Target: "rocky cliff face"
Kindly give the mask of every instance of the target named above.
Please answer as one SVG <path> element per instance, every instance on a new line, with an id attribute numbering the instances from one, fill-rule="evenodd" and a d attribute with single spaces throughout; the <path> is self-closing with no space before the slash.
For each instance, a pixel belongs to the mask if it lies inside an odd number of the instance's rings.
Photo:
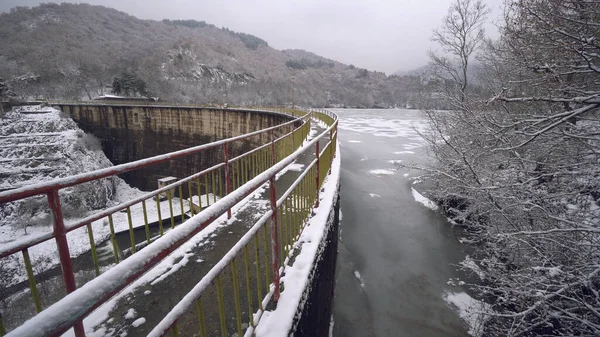
<path id="1" fill-rule="evenodd" d="M 0 121 L 0 190 L 7 190 L 113 166 L 102 151 L 99 141 L 94 137 L 83 132 L 69 116 L 53 108 L 36 106 L 18 108 L 6 113 Z M 62 190 L 60 194 L 64 217 L 76 217 L 91 210 L 104 207 L 114 199 L 118 187 L 125 187 L 124 182 L 120 178 L 112 177 Z M 9 226 L 0 230 L 0 242 L 9 240 L 15 235 L 21 235 L 22 232 L 15 233 L 11 227 L 40 226 L 50 225 L 50 215 L 45 196 L 30 198 L 17 202 L 0 205 L 0 228 Z"/>

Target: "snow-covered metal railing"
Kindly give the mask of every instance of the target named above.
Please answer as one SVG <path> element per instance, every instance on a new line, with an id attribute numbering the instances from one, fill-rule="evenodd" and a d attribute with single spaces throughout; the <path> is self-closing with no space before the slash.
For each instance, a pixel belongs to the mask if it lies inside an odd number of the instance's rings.
<path id="1" fill-rule="evenodd" d="M 254 329 L 270 303 L 277 303 L 280 293 L 280 278 L 285 271 L 285 267 L 294 259 L 297 250 L 302 248 L 295 245 L 311 215 L 314 207 L 318 207 L 320 190 L 326 175 L 331 173 L 332 162 L 335 155 L 337 140 L 337 115 L 324 110 L 313 110 L 313 116 L 327 125 L 327 130 L 307 143 L 303 147 L 256 178 L 259 184 L 269 180 L 270 202 L 271 209 L 264 214 L 203 278 L 198 282 L 148 335 L 154 337 L 164 336 L 171 330 L 172 336 L 193 335 L 208 336 L 207 331 L 220 331 L 222 337 L 229 336 L 232 329 L 238 336 L 253 336 Z M 288 164 L 293 162 L 299 155 L 315 149 L 315 158 L 283 194 L 280 198 L 276 200 L 275 175 Z M 270 253 L 271 271 L 265 267 L 266 294 L 263 298 L 260 266 L 261 262 L 259 244 L 261 233 L 266 242 L 270 235 Z M 231 268 L 231 287 L 233 291 L 233 301 L 232 305 L 236 314 L 235 319 L 228 320 L 225 311 L 226 297 L 223 292 L 223 275 Z M 211 285 L 216 287 L 218 314 L 214 314 L 208 320 L 204 303 L 210 299 L 202 299 Z M 193 327 L 186 323 L 182 328 L 179 323 L 188 311 L 196 309 L 198 326 Z M 240 276 L 236 261 L 243 260 L 244 267 L 242 271 L 245 277 Z M 270 259 L 266 246 L 263 255 L 264 260 Z M 247 291 L 245 295 L 240 293 L 240 282 Z M 320 143 L 329 137 L 325 146 L 320 150 Z M 254 259 L 250 257 L 250 251 L 255 251 Z M 251 271 L 250 265 L 255 265 L 255 271 Z M 210 321 L 215 324 L 209 328 Z M 248 308 L 247 314 L 242 307 Z"/>
<path id="2" fill-rule="evenodd" d="M 201 336 L 207 336 L 207 331 L 217 331 L 206 327 L 215 322 L 222 336 L 228 336 L 227 330 L 237 330 L 239 337 L 246 328 L 246 334 L 251 333 L 270 301 L 277 301 L 279 294 L 279 276 L 285 271 L 284 266 L 294 257 L 292 248 L 318 200 L 321 186 L 334 158 L 337 141 L 337 118 L 334 114 L 323 111 L 313 111 L 313 116 L 329 125 L 327 130 L 277 162 L 271 157 L 271 166 L 258 175 L 152 243 L 139 253 L 135 254 L 91 281 L 40 313 L 12 332 L 7 336 L 58 336 L 75 325 L 105 301 L 143 274 L 149 265 L 153 265 L 199 232 L 204 226 L 225 213 L 245 197 L 265 184 L 269 183 L 271 209 L 263 214 L 261 218 L 234 246 L 170 312 L 152 331 L 150 335 L 163 335 L 171 330 L 174 336 L 185 335 L 192 335 L 199 331 Z M 278 173 L 306 152 L 310 155 L 314 148 L 316 157 L 280 198 L 276 199 L 275 178 Z M 193 333 L 190 326 L 177 324 L 185 319 L 183 314 L 192 307 L 196 308 L 199 327 Z M 203 306 L 202 296 L 210 283 L 215 286 L 217 294 L 217 306 Z M 225 295 L 222 275 L 231 267 L 232 290 Z M 225 312 L 225 303 L 233 301 L 236 314 L 235 319 L 227 319 Z M 236 262 L 241 260 L 239 254 L 244 256 L 244 270 L 240 275 Z M 245 277 L 246 298 L 240 291 L 240 284 L 244 287 L 242 273 Z M 277 153 L 274 138 L 269 145 L 272 154 Z M 248 313 L 242 312 L 242 305 L 248 306 Z M 250 252 L 254 252 L 254 261 L 250 261 Z M 263 280 L 266 287 L 264 294 L 261 287 Z M 320 148 L 323 141 L 327 141 L 326 145 Z M 256 281 L 254 285 L 250 284 L 252 278 Z M 247 330 L 243 321 L 249 324 Z M 265 244 L 261 255 L 260 249 Z"/>
<path id="3" fill-rule="evenodd" d="M 116 263 L 122 262 L 119 256 L 119 249 L 116 243 L 113 222 L 113 215 L 126 209 L 128 226 L 131 242 L 130 252 L 135 253 L 137 245 L 133 234 L 134 226 L 131 215 L 131 206 L 142 204 L 144 223 L 146 234 L 146 244 L 151 244 L 146 201 L 156 202 L 161 236 L 163 235 L 163 219 L 161 214 L 160 193 L 167 193 L 171 228 L 175 227 L 175 218 L 181 216 L 181 221 L 185 221 L 185 216 L 183 187 L 187 184 L 187 189 L 189 200 L 189 213 L 193 216 L 202 211 L 201 188 L 203 180 L 208 207 L 209 192 L 212 192 L 212 203 L 217 202 L 217 195 L 221 198 L 225 198 L 275 163 L 286 157 L 302 144 L 310 129 L 309 116 L 306 112 L 296 110 L 285 112 L 298 117 L 279 125 L 223 140 L 100 170 L 11 190 L 0 192 L 0 203 L 11 202 L 38 195 L 46 195 L 54 219 L 53 232 L 32 236 L 4 245 L 0 248 L 0 258 L 6 257 L 21 253 L 25 267 L 34 304 L 38 313 L 43 310 L 29 253 L 31 247 L 52 239 L 56 241 L 63 278 L 67 294 L 73 293 L 77 288 L 66 234 L 79 228 L 86 227 L 89 235 L 90 248 L 97 276 L 101 274 L 96 249 L 96 242 L 93 235 L 93 223 L 105 218 L 110 226 L 110 236 Z M 59 190 L 172 160 L 198 154 L 214 148 L 223 148 L 223 162 L 164 187 L 142 195 L 69 224 L 64 223 L 60 201 Z M 268 132 L 270 138 L 270 142 L 230 159 L 229 147 L 232 143 L 245 140 Z M 133 277 L 137 278 L 173 251 L 175 245 L 143 264 Z M 101 304 L 128 283 L 123 283 L 94 304 L 82 317 Z M 77 336 L 85 336 L 81 319 L 71 323 Z M 174 214 L 173 192 L 177 188 L 179 193 L 179 214 Z M 210 217 L 194 230 L 194 234 L 200 231 L 216 218 Z M 195 207 L 192 199 L 194 183 L 197 190 L 199 207 Z M 0 337 L 6 333 L 0 313 Z M 276 139 L 275 132 L 283 134 Z M 226 210 L 231 216 L 231 206 Z M 179 242 L 185 242 L 192 235 Z"/>

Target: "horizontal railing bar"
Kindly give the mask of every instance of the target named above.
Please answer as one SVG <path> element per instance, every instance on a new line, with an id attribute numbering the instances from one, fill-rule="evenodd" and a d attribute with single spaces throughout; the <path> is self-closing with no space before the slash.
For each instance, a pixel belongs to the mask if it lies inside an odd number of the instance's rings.
<path id="1" fill-rule="evenodd" d="M 54 232 L 49 232 L 31 237 L 27 237 L 21 240 L 17 240 L 12 242 L 7 243 L 2 247 L 2 251 L 0 255 L 0 259 L 5 257 L 21 251 L 22 249 L 29 248 L 36 245 L 54 238 Z"/>
<path id="2" fill-rule="evenodd" d="M 84 318 L 114 295 L 126 287 L 199 232 L 242 200 L 268 181 L 284 168 L 290 164 L 313 145 L 328 133 L 324 132 L 287 157 L 281 160 L 265 171 L 259 174 L 251 180 L 199 213 L 147 246 L 142 252 L 131 256 L 52 305 L 9 333 L 7 337 L 59 336 L 70 328 L 78 321 Z"/>
<path id="3" fill-rule="evenodd" d="M 66 232 L 70 232 L 74 230 L 82 227 L 89 223 L 93 222 L 120 211 L 126 208 L 151 198 L 161 193 L 183 184 L 207 173 L 225 166 L 223 162 L 212 167 L 195 174 L 177 181 L 176 182 L 140 196 L 131 200 L 109 208 L 71 224 L 66 224 L 65 227 Z M 28 248 L 53 238 L 55 233 L 49 232 L 21 240 L 16 240 L 7 244 L 4 247 L 0 248 L 0 258 L 6 257 L 22 250 L 23 249 Z"/>
<path id="4" fill-rule="evenodd" d="M 110 167 L 69 177 L 61 178 L 47 182 L 40 183 L 0 192 L 0 203 L 4 203 L 46 193 L 53 190 L 60 189 L 111 176 L 123 173 L 143 167 L 161 163 L 170 160 L 197 153 L 226 144 L 241 140 L 267 132 L 281 128 L 294 123 L 303 118 L 303 116 L 291 120 L 285 123 L 275 126 L 241 135 L 177 151 Z"/>
<path id="5" fill-rule="evenodd" d="M 180 186 L 215 170 L 225 166 L 225 163 L 220 163 L 190 176 L 181 179 L 173 183 L 153 191 L 140 196 L 127 202 L 114 206 L 96 214 L 78 221 L 73 224 L 65 226 L 67 233 L 81 227 L 86 224 L 100 219 L 111 214 L 113 214 L 133 205 L 149 199 L 159 194 Z"/>

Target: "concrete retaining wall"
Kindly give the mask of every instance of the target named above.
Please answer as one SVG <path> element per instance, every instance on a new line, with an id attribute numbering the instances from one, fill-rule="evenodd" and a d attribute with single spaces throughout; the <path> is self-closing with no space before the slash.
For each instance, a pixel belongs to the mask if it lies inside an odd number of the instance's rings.
<path id="1" fill-rule="evenodd" d="M 116 165 L 158 155 L 244 134 L 287 122 L 292 118 L 283 114 L 240 109 L 232 109 L 136 105 L 78 104 L 57 104 L 55 107 L 70 115 L 85 132 L 92 134 L 99 138 L 104 152 L 110 161 Z M 122 176 L 129 184 L 144 190 L 155 189 L 159 178 L 166 176 L 184 177 L 220 162 L 223 157 L 223 148 L 215 148 L 196 155 L 127 173 Z M 271 140 L 267 132 L 244 141 L 237 142 L 230 146 L 230 157 Z M 276 133 L 276 137 L 293 129 L 291 125 Z"/>

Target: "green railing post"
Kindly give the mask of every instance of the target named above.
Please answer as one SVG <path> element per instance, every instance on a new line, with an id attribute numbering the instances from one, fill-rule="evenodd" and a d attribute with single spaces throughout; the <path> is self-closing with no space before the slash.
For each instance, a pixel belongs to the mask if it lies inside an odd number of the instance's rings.
<path id="1" fill-rule="evenodd" d="M 93 261 L 95 268 L 96 276 L 100 276 L 100 272 L 97 254 L 96 250 L 96 246 L 93 234 L 91 223 L 87 223 L 86 226 L 88 233 L 88 234 L 91 250 Z"/>
<path id="2" fill-rule="evenodd" d="M 28 277 L 31 292 L 35 305 L 37 314 L 42 311 L 41 301 L 37 287 L 30 259 L 29 253 L 27 248 L 22 250 L 22 252 Z M 2 323 L 0 319 L 0 324 Z"/>

